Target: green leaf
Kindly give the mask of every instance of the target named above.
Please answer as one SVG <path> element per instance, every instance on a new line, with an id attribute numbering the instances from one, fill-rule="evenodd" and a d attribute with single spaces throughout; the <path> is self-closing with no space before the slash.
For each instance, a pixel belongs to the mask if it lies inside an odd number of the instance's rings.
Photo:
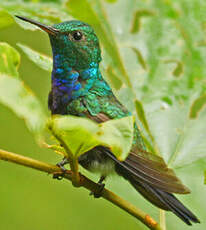
<path id="1" fill-rule="evenodd" d="M 113 36 L 113 32 L 111 27 L 109 23 L 108 24 L 108 19 L 103 6 L 100 1 L 91 2 L 90 0 L 80 0 L 78 1 L 74 0 L 70 0 L 66 2 L 66 5 L 69 13 L 74 17 L 78 19 L 86 22 L 92 25 L 100 39 L 100 40 L 106 51 L 109 55 L 112 61 L 111 63 L 113 68 L 115 69 L 120 76 L 122 80 L 122 81 L 126 82 L 127 85 L 131 86 L 131 83 L 127 73 L 117 45 Z M 104 23 L 101 22 L 104 21 Z"/>
<path id="2" fill-rule="evenodd" d="M 33 94 L 23 83 L 20 79 L 14 78 L 10 76 L 2 74 L 0 74 L 0 103 L 10 108 L 16 115 L 25 120 L 26 124 L 31 131 L 37 134 L 41 132 L 44 127 L 46 116 L 42 109 L 42 107 L 40 103 L 36 97 Z"/>
<path id="3" fill-rule="evenodd" d="M 117 2 L 117 0 L 104 0 L 109 3 L 113 3 Z"/>
<path id="4" fill-rule="evenodd" d="M 138 61 L 144 70 L 147 70 L 147 65 L 140 51 L 136 48 L 132 47 L 132 49 L 135 53 L 137 57 Z"/>
<path id="5" fill-rule="evenodd" d="M 24 119 L 28 127 L 32 132 L 36 133 L 40 133 L 44 127 L 46 116 L 43 111 L 40 103 L 36 97 L 33 94 L 29 88 L 25 86 L 23 82 L 18 78 L 18 68 L 20 61 L 20 56 L 18 52 L 12 47 L 6 43 L 0 43 L 0 103 L 8 107 L 13 111 L 20 117 Z"/>
<path id="6" fill-rule="evenodd" d="M 108 147 L 118 159 L 123 160 L 126 158 L 131 148 L 133 136 L 133 117 L 128 117 L 120 119 L 115 120 L 111 120 L 100 124 L 98 124 L 88 119 L 70 116 L 57 116 L 49 121 L 48 126 L 52 131 L 52 132 L 57 139 L 61 139 L 67 146 L 73 155 L 75 157 L 79 156 L 84 153 L 90 150 L 96 146 L 101 145 Z"/>
<path id="7" fill-rule="evenodd" d="M 18 45 L 31 61 L 32 61 L 41 68 L 45 70 L 46 71 L 51 72 L 52 70 L 52 62 L 53 64 L 52 58 L 49 57 L 36 51 L 35 51 L 27 46 L 19 43 L 16 45 Z"/>
<path id="8" fill-rule="evenodd" d="M 14 19 L 13 18 L 7 11 L 0 9 L 0 29 L 11 26 L 14 22 Z"/>
<path id="9" fill-rule="evenodd" d="M 157 150 L 153 150 L 153 152 L 159 153 L 159 151 L 157 149 L 155 141 L 150 129 L 147 121 L 144 109 L 142 104 L 137 98 L 135 101 L 136 112 L 138 117 L 146 131 L 150 138 L 156 149 Z"/>
<path id="10" fill-rule="evenodd" d="M 204 107 L 205 109 L 206 101 L 206 94 L 205 94 L 201 96 L 196 99 L 195 100 L 192 105 L 190 111 L 190 115 L 189 115 L 191 119 L 199 118 L 198 117 L 199 113 L 203 110 Z"/>
<path id="11" fill-rule="evenodd" d="M 57 23 L 66 19 L 70 19 L 70 13 L 76 18 L 90 23 L 94 28 L 100 38 L 100 43 L 103 47 L 103 62 L 105 71 L 110 65 L 113 73 L 108 78 L 117 91 L 125 105 L 130 108 L 135 108 L 133 103 L 137 97 L 141 104 L 139 111 L 141 115 L 141 105 L 144 109 L 142 124 L 138 124 L 142 129 L 146 141 L 153 149 L 154 145 L 147 134 L 147 125 L 145 126 L 144 116 L 157 146 L 161 154 L 182 180 L 192 191 L 191 195 L 177 197 L 200 218 L 201 224 L 194 224 L 192 228 L 196 230 L 206 229 L 206 214 L 204 209 L 206 205 L 205 192 L 206 187 L 203 183 L 206 161 L 205 148 L 206 112 L 204 108 L 205 103 L 201 95 L 205 95 L 206 91 L 205 81 L 206 69 L 205 47 L 200 45 L 205 45 L 205 18 L 206 6 L 204 0 L 189 1 L 185 0 L 161 1 L 133 1 L 118 0 L 113 4 L 108 4 L 104 1 L 82 0 L 78 1 L 71 0 L 66 2 L 66 6 L 62 4 L 31 4 L 25 1 L 20 4 L 15 0 L 11 1 L 1 1 L 0 5 L 13 14 L 21 14 L 45 23 Z M 110 186 L 135 204 L 139 204 L 143 209 L 157 218 L 159 211 L 135 193 L 133 189 L 128 189 L 128 184 L 116 179 L 111 182 Z M 167 230 L 184 230 L 188 227 L 172 213 L 166 212 Z M 132 228 L 147 229 L 135 221 L 129 219 L 125 225 L 124 219 L 115 218 L 119 220 L 113 223 L 119 225 L 119 229 Z M 141 54 L 147 67 L 147 72 L 137 63 L 135 53 L 127 47 L 135 47 Z M 135 13 L 143 10 L 156 13 L 152 16 L 146 16 L 139 14 L 135 21 Z M 179 60 L 169 64 L 165 65 L 165 60 Z M 109 216 L 114 215 L 110 207 L 107 211 Z M 96 217 L 96 227 L 101 220 Z M 124 80 L 130 88 L 125 88 Z M 69 15 L 65 12 L 69 7 Z M 120 84 L 115 80 L 120 79 Z M 106 225 L 101 225 L 103 230 Z M 135 99 L 132 92 L 135 92 Z M 77 209 L 81 212 L 81 208 Z"/>
<path id="12" fill-rule="evenodd" d="M 110 120 L 101 124 L 99 124 L 100 129 L 100 133 L 98 133 L 98 138 L 102 144 L 104 144 L 109 147 L 114 154 L 118 159 L 122 161 L 125 160 L 128 155 L 132 145 L 133 135 L 133 129 L 134 121 L 132 116 L 128 117 L 114 120 Z"/>
<path id="13" fill-rule="evenodd" d="M 12 0 L 8 1 L 1 1 L 0 4 L 0 8 L 2 8 L 9 12 L 11 16 L 15 15 L 19 15 L 31 18 L 35 20 L 38 20 L 43 23 L 48 24 L 60 23 L 62 21 L 66 20 L 70 20 L 72 19 L 69 15 L 65 13 L 65 8 L 62 3 L 58 3 L 52 2 L 47 3 L 39 2 L 38 4 L 34 2 L 29 2 L 14 0 L 15 1 Z M 15 20 L 19 25 L 25 29 L 34 30 L 39 30 L 39 28 L 31 24 L 22 21 L 16 18 L 15 19 Z"/>
<path id="14" fill-rule="evenodd" d="M 204 173 L 204 184 L 206 184 L 206 170 Z"/>
<path id="15" fill-rule="evenodd" d="M 2 73 L 10 75 L 14 77 L 18 77 L 18 72 L 17 70 L 20 63 L 20 56 L 18 52 L 12 47 L 8 44 L 6 43 L 0 42 L 0 73 Z"/>
<path id="16" fill-rule="evenodd" d="M 75 157 L 80 155 L 96 146 L 99 143 L 95 136 L 99 129 L 98 125 L 91 121 L 87 119 L 73 117 L 71 116 L 63 116 L 61 117 L 55 117 L 49 121 L 48 126 L 52 131 L 54 135 L 64 141 L 68 148 Z"/>
<path id="17" fill-rule="evenodd" d="M 180 61 L 176 60 L 166 60 L 165 63 L 175 63 L 176 65 L 176 66 L 173 71 L 172 73 L 175 77 L 179 77 L 183 72 L 183 65 Z"/>
<path id="18" fill-rule="evenodd" d="M 106 73 L 112 84 L 115 88 L 117 90 L 119 90 L 121 88 L 122 84 L 121 80 L 120 80 L 116 74 L 114 72 L 111 66 L 108 66 L 108 67 L 105 72 L 106 72 Z"/>
<path id="19" fill-rule="evenodd" d="M 168 162 L 171 167 L 176 168 L 183 167 L 206 157 L 206 147 L 205 136 L 206 122 L 206 118 L 205 114 L 201 114 L 201 119 L 195 119 L 193 120 L 189 118 L 189 113 L 190 109 L 189 104 L 184 106 L 175 104 L 171 107 L 164 109 L 159 109 L 154 112 L 150 113 L 149 119 L 150 125 L 151 130 L 160 149 L 160 151 Z"/>
<path id="20" fill-rule="evenodd" d="M 136 33 L 140 30 L 141 24 L 141 18 L 143 17 L 154 16 L 154 12 L 150 11 L 146 9 L 141 9 L 143 10 L 139 10 L 135 12 L 133 18 L 131 27 L 130 32 L 132 33 Z"/>

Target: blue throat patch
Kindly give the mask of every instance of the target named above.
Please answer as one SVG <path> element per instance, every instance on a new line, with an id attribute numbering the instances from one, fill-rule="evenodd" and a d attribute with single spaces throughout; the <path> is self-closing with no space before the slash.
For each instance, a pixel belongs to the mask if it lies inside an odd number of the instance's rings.
<path id="1" fill-rule="evenodd" d="M 77 72 L 67 65 L 66 62 L 62 62 L 62 55 L 58 54 L 54 56 L 54 64 L 52 74 L 52 87 L 53 93 L 57 98 L 61 97 L 62 103 L 66 104 L 70 101 L 75 99 L 81 96 L 87 95 L 89 90 L 90 90 L 101 96 L 103 95 L 107 95 L 111 93 L 111 89 L 107 83 L 103 79 L 100 72 L 99 68 L 99 64 L 92 62 L 87 69 L 81 70 Z"/>

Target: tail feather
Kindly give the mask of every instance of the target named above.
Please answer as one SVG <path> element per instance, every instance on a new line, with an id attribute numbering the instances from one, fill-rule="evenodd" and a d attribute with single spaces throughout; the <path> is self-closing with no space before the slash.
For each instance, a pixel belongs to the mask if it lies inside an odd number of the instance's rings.
<path id="1" fill-rule="evenodd" d="M 191 222 L 197 223 L 201 223 L 200 222 L 197 217 L 180 202 L 174 195 L 161 190 L 145 183 L 137 181 L 133 178 L 127 178 L 130 182 L 135 188 L 137 190 L 148 200 L 155 205 L 162 209 L 169 211 L 171 211 L 187 224 L 191 226 Z"/>
<path id="2" fill-rule="evenodd" d="M 141 194 L 149 201 L 159 208 L 169 211 L 171 211 L 188 225 L 191 225 L 191 222 L 200 223 L 197 217 L 178 200 L 172 193 L 188 193 L 189 191 L 185 186 L 181 184 L 180 180 L 176 177 L 174 173 L 171 169 L 167 168 L 165 164 L 163 164 L 165 170 L 160 176 L 158 172 L 155 167 L 149 168 L 151 165 L 151 161 L 144 161 L 144 164 L 138 164 L 142 161 L 137 154 L 130 154 L 125 161 L 121 162 L 107 149 L 104 149 L 104 153 L 105 153 L 116 163 L 115 168 L 116 172 L 130 182 L 137 191 Z M 165 182 L 160 185 L 160 182 Z M 167 176 L 164 175 L 165 172 Z"/>

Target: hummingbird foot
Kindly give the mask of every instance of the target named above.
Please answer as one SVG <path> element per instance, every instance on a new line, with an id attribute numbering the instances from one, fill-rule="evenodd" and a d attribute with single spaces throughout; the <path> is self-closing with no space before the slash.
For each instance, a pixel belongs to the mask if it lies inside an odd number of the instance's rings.
<path id="1" fill-rule="evenodd" d="M 69 163 L 69 161 L 65 156 L 62 161 L 56 164 L 62 171 L 62 173 L 60 174 L 58 173 L 57 175 L 56 172 L 53 176 L 53 180 L 54 179 L 62 180 L 64 175 L 65 175 L 65 174 L 67 170 L 64 166 L 65 165 Z"/>
<path id="2" fill-rule="evenodd" d="M 94 192 L 90 192 L 89 196 L 90 195 L 95 197 L 93 198 L 100 198 L 102 195 L 103 189 L 104 191 L 105 184 L 103 182 L 106 178 L 106 176 L 101 176 L 98 182 L 97 181 L 98 186 L 98 190 Z"/>

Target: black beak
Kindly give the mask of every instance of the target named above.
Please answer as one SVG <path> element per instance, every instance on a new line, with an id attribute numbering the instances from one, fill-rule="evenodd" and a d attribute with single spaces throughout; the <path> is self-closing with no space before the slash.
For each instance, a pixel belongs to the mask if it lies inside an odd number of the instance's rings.
<path id="1" fill-rule="evenodd" d="M 17 16 L 16 14 L 16 17 L 20 19 L 35 25 L 39 27 L 46 32 L 53 35 L 57 35 L 59 32 L 59 30 L 54 28 L 50 26 L 45 25 L 41 23 L 35 21 L 31 19 L 25 18 L 27 17 Z"/>

